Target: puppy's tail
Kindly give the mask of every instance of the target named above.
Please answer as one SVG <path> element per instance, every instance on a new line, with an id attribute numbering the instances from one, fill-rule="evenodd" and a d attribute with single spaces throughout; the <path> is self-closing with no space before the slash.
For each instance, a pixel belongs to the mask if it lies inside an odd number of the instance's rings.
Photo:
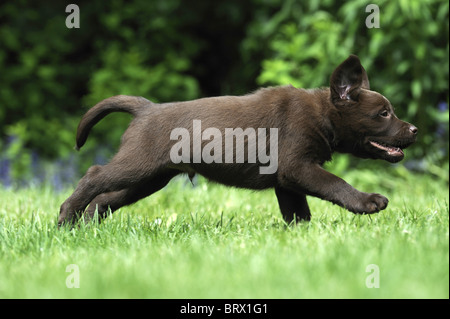
<path id="1" fill-rule="evenodd" d="M 153 103 L 148 100 L 141 97 L 122 95 L 118 95 L 106 99 L 100 102 L 86 112 L 79 124 L 77 129 L 76 144 L 75 149 L 79 150 L 85 143 L 92 127 L 108 114 L 114 112 L 126 112 L 131 114 L 135 117 L 139 115 L 144 107 Z"/>

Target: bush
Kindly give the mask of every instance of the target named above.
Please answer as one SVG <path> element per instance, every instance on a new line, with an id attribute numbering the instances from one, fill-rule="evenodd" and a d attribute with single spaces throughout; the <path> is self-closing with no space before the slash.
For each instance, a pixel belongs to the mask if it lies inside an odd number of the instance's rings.
<path id="1" fill-rule="evenodd" d="M 279 21 L 271 36 L 270 47 L 270 56 L 262 62 L 262 71 L 257 81 L 262 85 L 292 84 L 297 87 L 305 88 L 327 86 L 332 70 L 351 53 L 358 54 L 369 75 L 372 89 L 382 92 L 392 103 L 399 117 L 415 124 L 419 129 L 419 140 L 409 151 L 408 157 L 415 160 L 408 165 L 412 168 L 425 169 L 436 175 L 448 178 L 448 126 L 449 122 L 448 95 L 449 48 L 448 39 L 448 2 L 434 0 L 424 1 L 379 1 L 380 19 L 380 28 L 367 28 L 365 24 L 366 17 L 370 14 L 365 12 L 367 1 L 350 1 L 341 6 L 338 1 L 328 1 L 320 5 L 313 1 L 299 3 L 292 1 L 284 2 L 280 12 L 281 16 L 272 18 Z"/>
<path id="2" fill-rule="evenodd" d="M 81 29 L 65 28 L 65 3 L 43 6 L 38 2 L 18 1 L 0 3 L 0 34 L 2 41 L 0 54 L 0 128 L 0 178 L 4 181 L 14 179 L 29 180 L 41 158 L 52 161 L 59 159 L 72 163 L 75 130 L 82 114 L 90 107 L 107 97 L 119 94 L 141 95 L 156 102 L 187 100 L 205 96 L 247 93 L 262 85 L 292 84 L 299 87 L 327 86 L 329 77 L 334 68 L 351 53 L 358 54 L 369 74 L 372 88 L 383 93 L 391 100 L 399 116 L 419 127 L 419 140 L 408 152 L 408 167 L 427 171 L 448 178 L 448 53 L 448 2 L 434 0 L 394 1 L 380 0 L 380 29 L 368 29 L 365 25 L 367 1 L 350 0 L 342 4 L 336 0 L 316 1 L 237 0 L 188 2 L 176 0 L 154 1 L 136 0 L 132 1 L 118 0 L 107 3 L 89 2 L 80 5 Z M 82 173 L 94 161 L 104 163 L 116 149 L 130 117 L 112 114 L 94 129 L 82 153 L 76 155 L 79 165 L 75 170 Z M 338 166 L 343 169 L 352 162 L 344 158 Z"/>

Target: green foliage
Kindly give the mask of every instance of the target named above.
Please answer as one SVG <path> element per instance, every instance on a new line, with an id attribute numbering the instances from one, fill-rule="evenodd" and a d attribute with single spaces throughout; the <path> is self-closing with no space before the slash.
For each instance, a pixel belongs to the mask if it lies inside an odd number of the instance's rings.
<path id="1" fill-rule="evenodd" d="M 381 92 L 391 100 L 399 116 L 414 123 L 420 129 L 419 141 L 409 152 L 410 166 L 448 177 L 448 58 L 449 52 L 448 35 L 448 2 L 436 0 L 418 1 L 377 1 L 380 11 L 380 28 L 368 29 L 365 25 L 367 1 L 302 1 L 254 0 L 247 2 L 237 0 L 191 2 L 176 0 L 155 1 L 135 0 L 115 0 L 107 3 L 91 2 L 80 4 L 81 29 L 65 28 L 65 3 L 48 5 L 20 0 L 0 3 L 0 74 L 0 137 L 2 149 L 0 160 L 12 161 L 13 176 L 29 176 L 31 151 L 46 159 L 66 158 L 71 154 L 77 122 L 87 109 L 107 97 L 119 94 L 141 95 L 156 102 L 188 100 L 204 96 L 247 93 L 262 85 L 292 84 L 299 87 L 327 86 L 332 69 L 351 53 L 358 54 L 369 74 L 372 88 Z M 130 118 L 123 115 L 112 115 L 93 130 L 88 142 L 79 155 L 83 170 L 99 156 L 109 158 L 117 146 Z M 7 142 L 12 138 L 14 146 Z"/>
<path id="2" fill-rule="evenodd" d="M 278 26 L 272 30 L 270 45 L 271 55 L 262 62 L 262 71 L 257 81 L 263 85 L 291 84 L 297 87 L 308 88 L 327 86 L 332 70 L 351 53 L 358 54 L 368 73 L 372 89 L 382 92 L 394 105 L 398 116 L 415 124 L 420 132 L 418 143 L 413 147 L 411 156 L 417 159 L 426 158 L 426 169 L 438 176 L 448 176 L 448 127 L 449 123 L 448 96 L 449 49 L 448 38 L 449 22 L 448 17 L 449 3 L 437 0 L 421 1 L 377 1 L 380 12 L 380 28 L 367 29 L 365 21 L 369 13 L 364 12 L 368 1 L 350 1 L 342 5 L 338 2 L 328 1 L 319 5 L 308 2 L 285 1 L 280 11 L 284 13 L 278 20 Z M 443 103 L 439 111 L 438 106 Z"/>

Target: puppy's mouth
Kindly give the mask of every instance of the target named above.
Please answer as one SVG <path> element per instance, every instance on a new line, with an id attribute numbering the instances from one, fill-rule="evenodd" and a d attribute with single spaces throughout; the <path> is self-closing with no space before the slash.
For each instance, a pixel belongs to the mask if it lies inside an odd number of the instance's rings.
<path id="1" fill-rule="evenodd" d="M 371 145 L 377 148 L 386 152 L 387 152 L 388 155 L 393 156 L 404 156 L 404 154 L 403 150 L 399 147 L 390 146 L 386 145 L 383 145 L 377 142 L 373 141 L 369 141 Z"/>
<path id="2" fill-rule="evenodd" d="M 369 141 L 370 144 L 379 151 L 382 151 L 382 157 L 386 160 L 390 162 L 395 163 L 402 160 L 404 157 L 404 153 L 402 148 L 397 146 L 387 145 L 383 143 L 374 141 Z"/>

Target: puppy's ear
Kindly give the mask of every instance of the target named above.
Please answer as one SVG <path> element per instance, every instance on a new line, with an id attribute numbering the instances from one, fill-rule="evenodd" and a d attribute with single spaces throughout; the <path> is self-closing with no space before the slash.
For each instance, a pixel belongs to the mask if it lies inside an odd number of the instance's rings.
<path id="1" fill-rule="evenodd" d="M 332 101 L 335 105 L 341 105 L 353 102 L 358 101 L 359 94 L 361 89 L 370 89 L 369 81 L 365 70 L 361 64 L 359 58 L 355 55 L 351 55 L 336 68 L 331 77 L 330 82 L 331 97 Z"/>

